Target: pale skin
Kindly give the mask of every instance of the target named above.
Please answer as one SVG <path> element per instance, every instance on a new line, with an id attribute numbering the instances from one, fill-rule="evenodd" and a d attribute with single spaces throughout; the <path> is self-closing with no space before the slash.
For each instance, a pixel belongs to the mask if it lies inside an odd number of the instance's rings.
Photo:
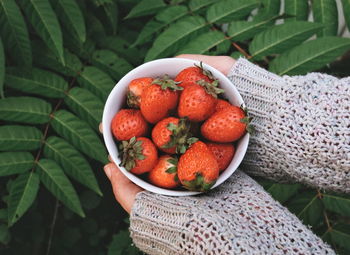
<path id="1" fill-rule="evenodd" d="M 112 161 L 109 157 L 111 162 L 104 166 L 104 170 L 111 183 L 115 197 L 119 204 L 123 207 L 125 211 L 130 212 L 134 203 L 136 195 L 143 190 L 143 189 L 131 182 L 119 169 Z M 228 56 L 210 56 L 191 54 L 183 54 L 175 57 L 180 58 L 184 58 L 196 60 L 201 61 L 215 68 L 220 71 L 226 76 L 236 60 Z M 102 133 L 102 127 L 100 124 L 100 130 Z"/>

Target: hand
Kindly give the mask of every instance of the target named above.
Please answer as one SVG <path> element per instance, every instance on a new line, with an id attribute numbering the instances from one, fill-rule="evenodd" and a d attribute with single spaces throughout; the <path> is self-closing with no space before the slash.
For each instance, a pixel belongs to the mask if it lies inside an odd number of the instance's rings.
<path id="1" fill-rule="evenodd" d="M 139 192 L 143 191 L 143 189 L 131 182 L 119 169 L 113 162 L 112 162 L 104 166 L 104 170 L 107 176 L 111 182 L 114 194 L 116 199 L 125 210 L 130 213 L 136 196 Z M 184 58 L 196 60 L 201 61 L 215 68 L 220 71 L 226 76 L 236 60 L 228 56 L 210 56 L 191 54 L 183 54 L 175 57 L 180 58 Z M 100 124 L 100 131 L 102 134 L 102 127 Z"/>

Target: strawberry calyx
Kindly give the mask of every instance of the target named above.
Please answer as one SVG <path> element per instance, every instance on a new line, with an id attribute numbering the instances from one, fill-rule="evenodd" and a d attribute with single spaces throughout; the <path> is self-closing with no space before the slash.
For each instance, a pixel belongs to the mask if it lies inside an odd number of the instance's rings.
<path id="1" fill-rule="evenodd" d="M 167 125 L 167 129 L 173 133 L 170 136 L 170 141 L 166 144 L 161 147 L 164 148 L 172 148 L 176 145 L 176 153 L 178 153 L 182 154 L 186 152 L 187 148 L 192 144 L 198 141 L 198 138 L 192 137 L 192 135 L 190 132 L 191 125 L 189 119 L 186 117 L 182 118 L 180 118 L 178 123 L 176 126 L 174 123 L 170 123 Z"/>
<path id="2" fill-rule="evenodd" d="M 140 97 L 135 95 L 135 94 L 130 91 L 127 94 L 127 105 L 132 108 L 139 108 L 139 103 Z"/>
<path id="3" fill-rule="evenodd" d="M 246 130 L 249 134 L 253 134 L 255 132 L 255 128 L 254 127 L 251 123 L 251 122 L 253 118 L 254 117 L 249 116 L 249 112 L 247 108 L 248 107 L 245 107 L 243 104 L 239 107 L 244 111 L 245 115 L 246 116 L 239 121 L 245 124 L 246 124 Z"/>
<path id="4" fill-rule="evenodd" d="M 201 60 L 199 65 L 195 64 L 194 65 L 201 70 L 202 74 L 203 74 L 209 78 L 209 79 L 213 80 L 215 79 L 212 73 L 210 72 L 212 71 L 207 70 L 203 67 L 203 63 Z"/>
<path id="5" fill-rule="evenodd" d="M 207 94 L 211 95 L 215 98 L 217 98 L 217 95 L 221 93 L 224 93 L 224 90 L 220 88 L 218 88 L 219 82 L 218 80 L 214 80 L 213 82 L 208 82 L 204 80 L 200 80 L 196 82 L 198 84 L 204 88 Z"/>
<path id="6" fill-rule="evenodd" d="M 176 157 L 172 157 L 167 160 L 168 162 L 169 163 L 173 165 L 173 166 L 170 167 L 165 171 L 170 174 L 177 173 L 177 169 L 178 159 Z"/>
<path id="7" fill-rule="evenodd" d="M 187 189 L 193 191 L 207 192 L 216 182 L 216 180 L 215 180 L 211 182 L 206 182 L 205 179 L 202 174 L 197 172 L 196 175 L 195 179 L 194 179 L 190 181 L 182 181 L 182 183 L 185 187 Z"/>
<path id="8" fill-rule="evenodd" d="M 164 75 L 163 78 L 158 78 L 153 81 L 152 84 L 156 84 L 161 86 L 162 90 L 170 89 L 174 91 L 179 90 L 183 90 L 183 87 L 177 85 L 181 83 L 182 82 L 177 82 L 172 79 L 170 79 L 168 75 Z"/>
<path id="9" fill-rule="evenodd" d="M 142 160 L 146 158 L 143 154 L 142 141 L 138 141 L 137 142 L 136 137 L 132 137 L 129 141 L 122 141 L 119 147 L 121 155 L 122 161 L 119 166 L 123 166 L 126 170 L 130 171 L 132 169 L 136 166 L 136 160 Z"/>

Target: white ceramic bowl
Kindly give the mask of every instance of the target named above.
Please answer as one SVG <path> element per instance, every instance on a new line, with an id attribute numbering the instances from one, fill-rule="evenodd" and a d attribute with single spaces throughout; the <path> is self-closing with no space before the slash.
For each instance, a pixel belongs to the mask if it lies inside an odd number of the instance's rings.
<path id="1" fill-rule="evenodd" d="M 109 95 L 104 108 L 102 123 L 103 125 L 103 135 L 106 146 L 109 153 L 114 162 L 119 165 L 121 161 L 118 156 L 118 150 L 111 131 L 111 123 L 114 116 L 121 108 L 125 103 L 126 93 L 129 82 L 136 78 L 145 77 L 159 77 L 167 74 L 173 78 L 183 69 L 200 63 L 193 60 L 177 58 L 166 58 L 148 62 L 139 66 L 128 73 L 118 82 Z M 249 134 L 246 134 L 237 144 L 234 157 L 227 169 L 221 173 L 212 189 L 221 184 L 233 174 L 243 159 L 246 152 L 249 140 Z M 174 196 L 183 196 L 199 194 L 199 192 L 163 189 L 145 181 L 128 171 L 123 167 L 119 167 L 123 174 L 134 183 L 148 191 L 165 195 Z M 203 63 L 204 68 L 211 71 L 215 78 L 219 80 L 221 89 L 222 87 L 225 91 L 225 97 L 229 100 L 231 104 L 239 106 L 244 103 L 242 98 L 235 87 L 231 83 L 226 76 L 214 68 Z"/>

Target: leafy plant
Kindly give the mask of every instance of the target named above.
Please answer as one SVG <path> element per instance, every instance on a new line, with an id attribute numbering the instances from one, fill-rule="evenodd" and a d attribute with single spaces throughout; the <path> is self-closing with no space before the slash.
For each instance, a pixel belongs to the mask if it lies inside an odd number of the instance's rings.
<path id="1" fill-rule="evenodd" d="M 281 11 L 281 0 L 192 0 L 188 1 L 178 0 L 27 0 L 2 0 L 0 5 L 0 194 L 2 199 L 0 213 L 0 254 L 20 254 L 31 251 L 36 254 L 103 254 L 107 252 L 115 254 L 138 254 L 126 232 L 127 223 L 121 220 L 125 215 L 120 207 L 116 209 L 110 185 L 100 170 L 107 161 L 107 154 L 98 130 L 104 103 L 111 89 L 122 76 L 134 67 L 146 61 L 183 53 L 242 56 L 278 74 L 302 74 L 315 70 L 349 76 L 350 72 L 342 67 L 350 64 L 347 52 L 350 48 L 350 39 L 343 36 L 350 24 L 350 0 L 341 0 L 346 24 L 339 29 L 337 5 L 334 0 L 316 0 L 309 3 L 303 0 L 285 0 Z M 298 185 L 283 185 L 264 181 L 266 189 L 307 224 L 312 225 L 315 232 L 331 244 L 337 252 L 347 254 L 350 250 L 347 240 L 349 236 L 349 196 L 312 190 Z M 314 21 L 308 20 L 309 14 L 313 15 Z M 30 238 L 22 233 L 31 233 Z"/>

